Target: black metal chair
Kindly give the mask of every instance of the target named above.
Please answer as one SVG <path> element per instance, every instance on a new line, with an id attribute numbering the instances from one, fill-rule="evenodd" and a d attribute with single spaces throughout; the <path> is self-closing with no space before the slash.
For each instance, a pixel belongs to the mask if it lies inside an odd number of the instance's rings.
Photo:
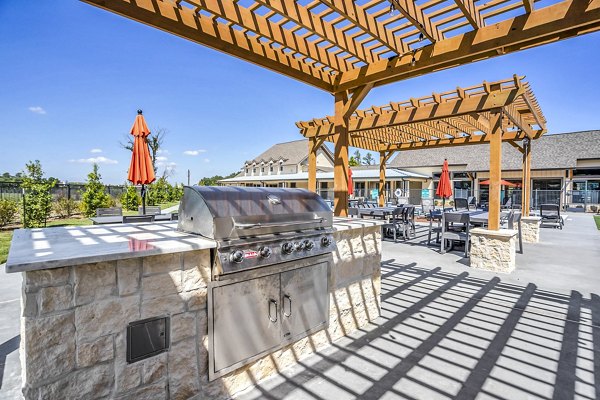
<path id="1" fill-rule="evenodd" d="M 359 218 L 360 216 L 359 211 L 357 207 L 349 207 L 348 210 L 348 217 L 351 218 Z"/>
<path id="2" fill-rule="evenodd" d="M 383 225 L 383 231 L 385 236 L 394 238 L 394 242 L 397 242 L 397 236 L 400 231 L 402 233 L 404 240 L 407 240 L 410 235 L 411 229 L 415 236 L 414 213 L 414 206 L 396 207 L 392 212 L 390 222 Z"/>
<path id="3" fill-rule="evenodd" d="M 469 210 L 469 204 L 467 199 L 463 198 L 455 198 L 454 201 L 454 206 L 456 211 L 467 210 Z"/>
<path id="4" fill-rule="evenodd" d="M 564 223 L 560 214 L 560 206 L 557 204 L 540 204 L 540 209 L 541 225 L 548 224 L 552 224 L 555 228 L 557 227 L 562 230 Z"/>
<path id="5" fill-rule="evenodd" d="M 430 245 L 432 233 L 436 233 L 436 243 L 439 243 L 440 239 L 440 234 L 442 230 L 441 228 L 442 214 L 441 210 L 429 209 L 429 227 L 428 240 L 427 245 Z M 433 225 L 434 221 L 437 222 L 437 226 L 435 228 Z"/>
<path id="6" fill-rule="evenodd" d="M 440 250 L 442 255 L 446 252 L 445 247 L 446 240 L 457 241 L 461 241 L 465 242 L 465 257 L 469 257 L 470 234 L 469 230 L 470 228 L 470 215 L 467 213 L 452 213 L 444 212 L 442 218 L 441 245 Z"/>
<path id="7" fill-rule="evenodd" d="M 123 216 L 123 223 L 133 223 L 150 222 L 154 222 L 156 216 L 152 215 L 132 215 L 130 216 Z"/>
<path id="8" fill-rule="evenodd" d="M 107 208 L 98 208 L 96 211 L 96 216 L 98 217 L 111 216 L 121 216 L 122 214 L 122 208 L 118 207 L 111 207 Z"/>

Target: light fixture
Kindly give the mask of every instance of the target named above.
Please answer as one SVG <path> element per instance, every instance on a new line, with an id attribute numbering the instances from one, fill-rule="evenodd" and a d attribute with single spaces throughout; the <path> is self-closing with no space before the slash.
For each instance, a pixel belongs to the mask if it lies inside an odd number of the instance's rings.
<path id="1" fill-rule="evenodd" d="M 424 38 L 424 36 L 422 32 L 419 34 L 419 42 L 421 42 Z"/>
<path id="2" fill-rule="evenodd" d="M 395 8 L 392 2 L 390 2 L 390 6 L 389 15 L 392 16 L 394 15 Z"/>
<path id="3" fill-rule="evenodd" d="M 411 66 L 413 66 L 413 68 L 416 64 L 415 51 L 412 52 Z"/>

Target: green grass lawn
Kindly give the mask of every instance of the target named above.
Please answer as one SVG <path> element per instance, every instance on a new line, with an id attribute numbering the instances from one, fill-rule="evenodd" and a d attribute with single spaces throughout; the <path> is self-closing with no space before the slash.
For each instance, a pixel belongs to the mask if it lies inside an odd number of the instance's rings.
<path id="1" fill-rule="evenodd" d="M 594 218 L 596 225 L 599 231 L 600 229 L 600 215 L 595 215 Z"/>
<path id="2" fill-rule="evenodd" d="M 10 245 L 10 244 L 12 237 L 12 231 L 0 231 L 0 264 L 2 264 L 6 262 Z"/>

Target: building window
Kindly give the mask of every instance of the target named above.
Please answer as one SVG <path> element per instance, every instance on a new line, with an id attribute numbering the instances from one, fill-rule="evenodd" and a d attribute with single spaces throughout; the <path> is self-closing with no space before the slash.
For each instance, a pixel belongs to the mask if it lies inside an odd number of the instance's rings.
<path id="1" fill-rule="evenodd" d="M 280 164 L 279 169 L 280 172 L 283 172 L 283 165 Z"/>
<path id="2" fill-rule="evenodd" d="M 245 173 L 248 174 L 249 173 L 249 169 L 247 168 L 246 167 Z"/>
<path id="3" fill-rule="evenodd" d="M 270 166 L 270 172 L 273 172 L 274 170 L 273 166 Z"/>
<path id="4" fill-rule="evenodd" d="M 255 173 L 256 173 L 256 168 L 253 168 L 252 172 Z"/>
<path id="5" fill-rule="evenodd" d="M 261 168 L 261 173 L 264 173 L 264 167 Z"/>

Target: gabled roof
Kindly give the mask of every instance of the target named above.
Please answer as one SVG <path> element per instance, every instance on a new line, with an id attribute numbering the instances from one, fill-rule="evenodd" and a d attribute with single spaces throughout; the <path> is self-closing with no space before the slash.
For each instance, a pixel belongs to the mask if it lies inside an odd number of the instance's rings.
<path id="1" fill-rule="evenodd" d="M 532 141 L 532 169 L 561 169 L 576 168 L 577 160 L 594 159 L 600 159 L 600 130 L 556 134 L 547 134 L 538 139 Z M 489 143 L 475 146 L 465 146 L 399 151 L 396 157 L 389 163 L 389 167 L 406 168 L 429 167 L 441 167 L 445 158 L 448 159 L 449 165 L 460 165 L 466 171 L 489 171 Z M 520 170 L 522 166 L 522 154 L 508 143 L 502 143 L 502 170 Z"/>
<path id="2" fill-rule="evenodd" d="M 294 165 L 298 164 L 308 157 L 308 140 L 304 139 L 294 141 L 279 143 L 274 145 L 255 158 L 245 162 L 251 165 L 254 161 L 259 165 L 262 161 L 266 164 L 272 161 L 275 162 L 282 160 L 284 164 L 290 165 L 290 164 Z M 320 147 L 333 163 L 333 156 L 327 147 L 325 146 Z"/>
<path id="3" fill-rule="evenodd" d="M 308 180 L 308 172 L 300 172 L 298 173 L 290 174 L 247 176 L 238 176 L 217 181 L 221 183 L 262 182 L 273 181 L 304 181 Z M 386 179 L 390 180 L 407 179 L 413 178 L 418 179 L 427 179 L 428 177 L 424 175 L 395 168 L 386 168 Z M 356 169 L 352 166 L 353 176 L 353 180 L 372 180 L 379 179 L 379 167 L 375 168 L 363 169 Z M 319 180 L 327 180 L 331 181 L 335 178 L 332 170 L 331 172 L 317 172 L 316 177 Z"/>

